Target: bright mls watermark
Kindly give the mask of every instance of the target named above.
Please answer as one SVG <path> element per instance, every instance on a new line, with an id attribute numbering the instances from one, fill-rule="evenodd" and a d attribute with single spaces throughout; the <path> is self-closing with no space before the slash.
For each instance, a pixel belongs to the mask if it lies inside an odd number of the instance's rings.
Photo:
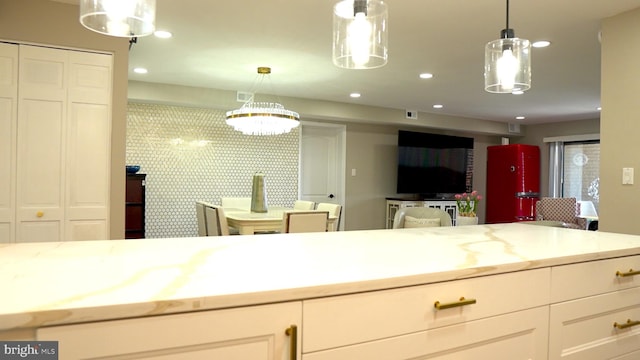
<path id="1" fill-rule="evenodd" d="M 0 360 L 26 359 L 33 360 L 58 360 L 58 341 L 0 341 Z"/>

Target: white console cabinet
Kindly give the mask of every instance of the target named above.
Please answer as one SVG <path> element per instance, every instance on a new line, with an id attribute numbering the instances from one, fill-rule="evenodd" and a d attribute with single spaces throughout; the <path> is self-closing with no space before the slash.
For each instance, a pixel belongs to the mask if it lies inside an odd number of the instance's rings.
<path id="1" fill-rule="evenodd" d="M 455 200 L 403 200 L 387 199 L 386 222 L 386 228 L 389 229 L 393 228 L 393 223 L 396 212 L 400 209 L 411 207 L 426 207 L 437 208 L 448 212 L 452 219 L 452 222 L 455 227 L 458 211 Z"/>

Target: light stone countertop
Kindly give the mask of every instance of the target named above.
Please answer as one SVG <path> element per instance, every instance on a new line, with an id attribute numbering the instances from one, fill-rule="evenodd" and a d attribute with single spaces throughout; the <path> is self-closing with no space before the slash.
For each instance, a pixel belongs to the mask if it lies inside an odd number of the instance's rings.
<path id="1" fill-rule="evenodd" d="M 54 325 L 260 304 L 407 286 L 615 257 L 640 254 L 640 236 L 516 224 L 455 227 L 244 236 L 16 244 L 0 245 L 0 331 Z"/>

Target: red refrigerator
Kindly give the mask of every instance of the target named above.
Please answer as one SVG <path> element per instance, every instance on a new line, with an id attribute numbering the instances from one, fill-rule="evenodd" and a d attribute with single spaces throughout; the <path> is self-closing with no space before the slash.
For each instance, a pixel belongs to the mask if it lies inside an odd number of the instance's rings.
<path id="1" fill-rule="evenodd" d="M 540 151 L 538 146 L 518 144 L 500 145 L 487 147 L 487 187 L 485 199 L 486 213 L 486 223 L 503 223 L 530 220 L 534 220 L 535 214 L 535 202 L 539 199 L 540 185 Z"/>

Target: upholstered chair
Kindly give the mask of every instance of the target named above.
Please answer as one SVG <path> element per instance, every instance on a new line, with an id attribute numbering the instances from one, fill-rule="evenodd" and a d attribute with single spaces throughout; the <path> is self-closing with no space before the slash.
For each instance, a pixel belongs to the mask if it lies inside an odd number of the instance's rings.
<path id="1" fill-rule="evenodd" d="M 586 229 L 586 220 L 579 217 L 580 211 L 580 203 L 576 202 L 576 198 L 555 198 L 545 197 L 536 202 L 536 221 L 554 222 L 552 221 L 561 222 L 562 227 L 577 229 Z"/>
<path id="2" fill-rule="evenodd" d="M 431 227 L 452 226 L 452 220 L 450 215 L 445 211 L 437 208 L 421 207 L 413 207 L 409 208 L 402 208 L 397 211 L 394 218 L 393 228 Z"/>

